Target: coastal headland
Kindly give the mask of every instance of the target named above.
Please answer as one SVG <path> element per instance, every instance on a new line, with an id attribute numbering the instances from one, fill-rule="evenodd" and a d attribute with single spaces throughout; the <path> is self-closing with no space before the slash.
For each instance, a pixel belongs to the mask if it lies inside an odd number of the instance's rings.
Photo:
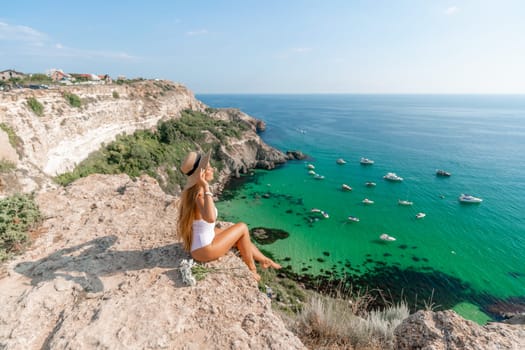
<path id="1" fill-rule="evenodd" d="M 159 170 L 154 177 L 144 174 L 135 177 L 124 174 L 84 174 L 66 186 L 57 185 L 56 176 L 70 173 L 86 159 L 121 136 L 144 130 L 156 131 L 161 123 L 190 116 L 213 120 L 213 126 L 198 133 L 200 143 L 185 143 L 183 148 L 174 148 L 174 160 L 182 155 L 176 152 L 208 147 L 214 151 L 214 163 L 220 166 L 220 177 L 213 187 L 218 194 L 230 178 L 237 177 L 253 168 L 271 169 L 289 159 L 286 154 L 265 144 L 258 135 L 265 124 L 236 109 L 215 109 L 203 104 L 183 85 L 167 81 L 144 81 L 124 85 L 72 86 L 33 91 L 24 89 L 0 93 L 1 156 L 14 165 L 0 175 L 0 199 L 21 192 L 34 192 L 43 218 L 41 224 L 33 229 L 31 246 L 4 264 L 0 271 L 0 301 L 4 311 L 0 315 L 0 349 L 129 348 L 174 348 L 299 349 L 306 348 L 298 336 L 288 329 L 282 317 L 272 309 L 272 300 L 260 291 L 239 258 L 233 253 L 207 265 L 209 273 L 194 286 L 186 286 L 181 278 L 180 265 L 188 257 L 174 237 L 179 186 L 169 186 L 176 164 L 151 167 Z M 397 349 L 427 348 L 444 349 L 516 349 L 525 347 L 525 326 L 492 322 L 484 327 L 463 319 L 451 311 L 427 311 L 414 313 L 397 327 L 391 345 Z M 222 130 L 220 121 L 242 125 L 240 134 L 229 134 Z M 67 93 L 79 96 L 81 106 L 72 106 L 64 97 Z M 27 101 L 33 98 L 44 107 L 38 116 Z"/>

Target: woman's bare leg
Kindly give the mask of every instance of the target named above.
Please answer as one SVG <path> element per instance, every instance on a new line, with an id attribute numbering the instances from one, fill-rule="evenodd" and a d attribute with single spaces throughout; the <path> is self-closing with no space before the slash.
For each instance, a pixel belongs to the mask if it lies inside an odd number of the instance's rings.
<path id="1" fill-rule="evenodd" d="M 250 240 L 249 232 L 245 223 L 238 223 L 223 230 L 218 234 L 215 237 L 212 243 L 206 247 L 200 248 L 192 252 L 192 256 L 197 260 L 202 261 L 209 261 L 214 260 L 226 254 L 232 247 L 236 245 L 240 252 L 242 258 L 245 263 L 254 276 L 257 281 L 261 278 L 257 273 L 254 260 L 252 244 Z"/>
<path id="2" fill-rule="evenodd" d="M 255 260 L 262 264 L 261 265 L 261 266 L 266 269 L 266 268 L 271 267 L 275 269 L 280 269 L 281 265 L 275 262 L 271 259 L 262 254 L 255 244 L 254 245 L 251 241 L 252 250 L 252 254 Z"/>
<path id="3" fill-rule="evenodd" d="M 261 266 L 266 269 L 266 268 L 271 267 L 276 269 L 280 269 L 281 265 L 278 264 L 271 259 L 265 256 L 250 240 L 251 247 L 253 259 L 258 262 L 261 263 Z M 221 235 L 224 230 L 225 229 L 216 229 L 216 234 L 217 236 Z M 241 223 L 236 224 L 239 225 L 243 225 L 248 235 L 249 235 L 249 230 L 248 228 L 245 224 Z M 237 246 L 240 252 L 241 249 Z"/>

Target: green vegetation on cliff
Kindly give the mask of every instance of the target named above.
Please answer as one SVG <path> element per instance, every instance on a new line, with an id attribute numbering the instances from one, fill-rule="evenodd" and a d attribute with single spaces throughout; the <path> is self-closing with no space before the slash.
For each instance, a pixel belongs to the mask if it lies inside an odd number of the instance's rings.
<path id="1" fill-rule="evenodd" d="M 14 130 L 8 125 L 4 123 L 0 123 L 0 129 L 1 129 L 7 133 L 9 141 L 12 147 L 16 149 L 20 144 L 21 143 L 20 139 L 16 134 Z"/>
<path id="2" fill-rule="evenodd" d="M 33 97 L 31 97 L 27 99 L 28 106 L 30 107 L 30 108 L 36 115 L 41 116 L 43 115 L 44 106 L 35 98 Z"/>
<path id="3" fill-rule="evenodd" d="M 78 108 L 80 108 L 82 104 L 82 102 L 79 96 L 75 94 L 66 92 L 64 92 L 63 96 L 70 105 L 70 106 Z"/>
<path id="4" fill-rule="evenodd" d="M 82 162 L 71 172 L 65 173 L 56 177 L 56 181 L 62 185 L 66 185 L 77 179 L 94 173 L 111 174 L 125 173 L 132 177 L 136 177 L 142 174 L 147 174 L 157 179 L 165 191 L 172 194 L 180 183 L 184 183 L 184 175 L 173 169 L 179 166 L 182 159 L 189 151 L 200 148 L 206 151 L 210 149 L 216 149 L 230 137 L 239 138 L 247 127 L 242 123 L 234 123 L 212 118 L 208 114 L 194 111 L 187 110 L 182 112 L 181 118 L 158 122 L 157 131 L 143 130 L 136 131 L 133 135 L 119 135 L 115 141 L 95 152 Z M 220 168 L 222 165 L 219 159 L 214 159 L 214 165 Z M 219 152 L 214 152 L 217 158 Z M 209 138 L 210 133 L 215 137 Z"/>
<path id="5" fill-rule="evenodd" d="M 21 194 L 17 194 L 0 200 L 0 262 L 6 260 L 12 254 L 22 249 L 28 241 L 28 231 L 36 225 L 41 220 L 41 215 L 32 195 Z"/>
<path id="6" fill-rule="evenodd" d="M 10 171 L 16 168 L 16 165 L 13 163 L 9 161 L 2 159 L 0 161 L 0 174 L 9 172 Z"/>

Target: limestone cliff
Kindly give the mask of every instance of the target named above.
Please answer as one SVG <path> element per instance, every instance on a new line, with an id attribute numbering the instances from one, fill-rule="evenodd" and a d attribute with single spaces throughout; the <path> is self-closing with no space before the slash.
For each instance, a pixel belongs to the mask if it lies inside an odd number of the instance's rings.
<path id="1" fill-rule="evenodd" d="M 36 90 L 22 89 L 0 93 L 0 122 L 10 127 L 19 139 L 20 143 L 16 148 L 19 158 L 16 170 L 8 174 L 0 174 L 0 196 L 18 191 L 26 192 L 54 187 L 50 177 L 70 170 L 104 143 L 109 143 L 120 133 L 131 133 L 138 129 L 152 128 L 161 120 L 180 117 L 181 111 L 188 109 L 202 112 L 208 107 L 194 97 L 192 92 L 180 84 L 164 81 L 142 81 L 131 84 L 117 85 L 92 85 L 57 87 L 47 90 Z M 217 110 L 212 117 L 242 122 L 251 126 L 250 130 L 240 139 L 233 142 L 231 147 L 222 146 L 222 154 L 227 167 L 221 177 L 223 181 L 232 174 L 238 174 L 254 167 L 273 168 L 275 164 L 284 162 L 286 158 L 283 153 L 269 147 L 260 140 L 256 133 L 256 128 L 262 123 L 237 110 Z M 4 132 L 0 129 L 0 158 L 13 159 L 13 149 L 8 143 Z M 43 113 L 39 117 L 30 107 L 28 103 L 29 98 L 34 98 L 43 105 Z M 66 94 L 74 94 L 81 99 L 81 107 L 72 107 L 66 98 Z"/>

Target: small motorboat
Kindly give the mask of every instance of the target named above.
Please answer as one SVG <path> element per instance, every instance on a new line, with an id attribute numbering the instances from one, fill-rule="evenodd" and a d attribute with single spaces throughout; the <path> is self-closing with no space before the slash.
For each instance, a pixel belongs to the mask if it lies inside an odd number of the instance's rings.
<path id="1" fill-rule="evenodd" d="M 438 176 L 447 177 L 451 176 L 451 173 L 441 169 L 437 169 L 439 170 L 436 170 L 436 175 Z"/>
<path id="2" fill-rule="evenodd" d="M 314 175 L 317 173 L 313 170 L 309 170 L 308 172 L 310 175 Z"/>
<path id="3" fill-rule="evenodd" d="M 420 219 L 425 217 L 426 215 L 426 214 L 422 212 L 418 212 L 420 213 L 417 213 L 415 217 L 417 218 L 415 219 Z"/>
<path id="4" fill-rule="evenodd" d="M 374 182 L 367 182 L 366 181 L 365 186 L 370 187 L 375 187 L 376 185 L 376 183 Z"/>
<path id="5" fill-rule="evenodd" d="M 413 205 L 413 202 L 412 201 L 404 200 L 398 200 L 398 204 L 404 206 L 409 206 Z"/>
<path id="6" fill-rule="evenodd" d="M 383 176 L 383 178 L 387 180 L 392 181 L 398 182 L 403 181 L 403 178 L 399 176 L 396 173 L 390 172 Z"/>
<path id="7" fill-rule="evenodd" d="M 311 209 L 312 214 L 313 213 L 317 213 L 321 214 L 324 218 L 328 219 L 329 218 L 329 214 L 322 210 L 317 208 L 315 208 Z"/>
<path id="8" fill-rule="evenodd" d="M 483 200 L 481 198 L 475 197 L 471 195 L 467 194 L 461 194 L 458 199 L 459 199 L 460 202 L 465 203 L 475 203 L 473 204 L 481 203 Z"/>
<path id="9" fill-rule="evenodd" d="M 315 178 L 313 179 L 322 180 L 325 178 L 324 176 L 319 174 L 316 174 L 312 176 Z"/>
<path id="10" fill-rule="evenodd" d="M 385 233 L 384 233 L 382 234 L 381 234 L 379 238 L 382 240 L 387 241 L 396 241 L 396 238 L 389 235 Z"/>
<path id="11" fill-rule="evenodd" d="M 365 165 L 370 165 L 374 164 L 374 161 L 370 159 L 362 157 L 360 160 L 360 164 Z"/>
<path id="12" fill-rule="evenodd" d="M 313 164 L 309 164 L 308 163 L 307 168 L 312 170 L 316 168 L 315 167 Z"/>
<path id="13" fill-rule="evenodd" d="M 340 165 L 346 164 L 346 161 L 342 158 L 340 158 L 336 160 L 336 163 Z"/>
<path id="14" fill-rule="evenodd" d="M 348 216 L 348 220 L 354 222 L 358 222 L 361 220 L 357 217 L 351 216 Z"/>
<path id="15" fill-rule="evenodd" d="M 352 189 L 349 185 L 345 184 L 341 184 L 343 185 L 341 187 L 343 191 L 352 191 Z"/>
<path id="16" fill-rule="evenodd" d="M 362 200 L 362 203 L 366 205 L 373 204 L 374 204 L 374 201 L 371 200 L 367 198 L 366 198 Z"/>

